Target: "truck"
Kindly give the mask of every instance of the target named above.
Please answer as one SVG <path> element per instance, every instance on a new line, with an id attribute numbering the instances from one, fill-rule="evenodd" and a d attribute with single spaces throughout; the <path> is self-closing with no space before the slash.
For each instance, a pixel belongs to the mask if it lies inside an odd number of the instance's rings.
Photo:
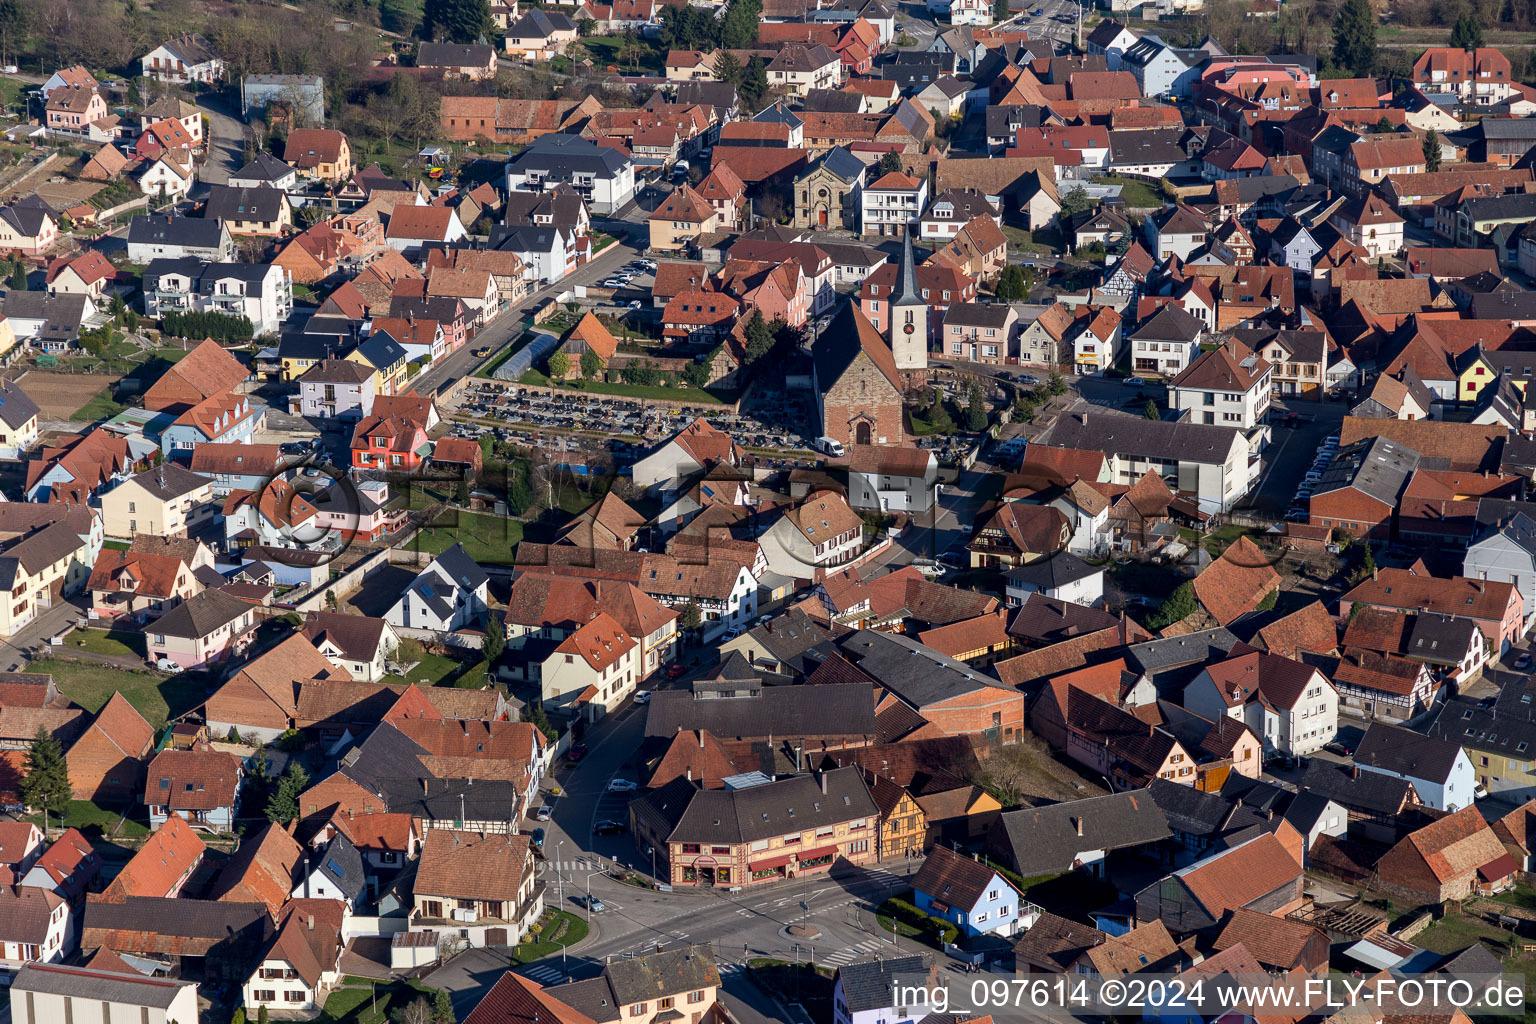
<path id="1" fill-rule="evenodd" d="M 843 444 L 832 436 L 819 436 L 815 441 L 816 449 L 831 457 L 838 458 L 843 457 L 846 453 Z"/>

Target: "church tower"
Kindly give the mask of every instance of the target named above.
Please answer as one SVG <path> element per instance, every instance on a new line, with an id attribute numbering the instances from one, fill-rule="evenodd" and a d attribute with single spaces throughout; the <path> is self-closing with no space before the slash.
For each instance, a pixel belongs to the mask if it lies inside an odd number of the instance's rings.
<path id="1" fill-rule="evenodd" d="M 926 370 L 928 363 L 928 328 L 929 308 L 916 281 L 914 250 L 909 229 L 904 228 L 903 250 L 895 289 L 889 301 L 889 341 L 897 369 L 903 373 Z"/>

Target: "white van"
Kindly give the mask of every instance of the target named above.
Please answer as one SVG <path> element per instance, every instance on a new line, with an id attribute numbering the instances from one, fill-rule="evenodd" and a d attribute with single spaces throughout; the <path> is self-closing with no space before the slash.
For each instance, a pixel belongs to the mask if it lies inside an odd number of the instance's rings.
<path id="1" fill-rule="evenodd" d="M 816 439 L 815 448 L 829 456 L 836 458 L 843 457 L 846 453 L 843 444 L 835 438 L 828 436 L 821 436 Z"/>

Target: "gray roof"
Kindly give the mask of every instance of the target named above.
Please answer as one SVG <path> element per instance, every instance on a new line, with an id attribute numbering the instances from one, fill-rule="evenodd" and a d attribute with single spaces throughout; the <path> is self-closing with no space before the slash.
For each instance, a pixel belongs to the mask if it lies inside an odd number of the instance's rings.
<path id="1" fill-rule="evenodd" d="M 613 962 L 605 966 L 604 972 L 621 1006 L 644 1002 L 660 995 L 695 991 L 720 986 L 719 973 L 710 943 L 701 943 Z"/>
<path id="2" fill-rule="evenodd" d="M 838 969 L 838 977 L 842 985 L 844 1001 L 850 1013 L 893 1006 L 892 987 L 898 976 L 919 974 L 924 971 L 923 957 L 919 955 L 908 955 L 855 964 L 845 964 Z"/>
<path id="3" fill-rule="evenodd" d="M 179 604 L 153 622 L 149 632 L 185 638 L 200 638 L 252 611 L 251 605 L 220 590 L 204 590 Z"/>
<path id="4" fill-rule="evenodd" d="M 435 557 L 434 563 L 445 572 L 455 584 L 471 589 L 476 589 L 489 583 L 489 577 L 479 565 L 467 555 L 461 544 L 456 543 L 451 547 Z"/>
<path id="5" fill-rule="evenodd" d="M 1485 499 L 1478 502 L 1477 520 L 1484 528 L 1477 540 L 1482 540 L 1494 534 L 1502 535 L 1513 543 L 1536 556 L 1536 521 L 1524 511 L 1517 511 L 1512 514 L 1494 506 Z"/>
<path id="6" fill-rule="evenodd" d="M 56 219 L 50 206 L 39 197 L 32 195 L 11 204 L 0 208 L 0 216 L 25 236 L 36 236 L 42 229 L 45 219 Z"/>
<path id="7" fill-rule="evenodd" d="M 1162 341 L 1191 342 L 1199 338 L 1204 329 L 1204 324 L 1181 307 L 1172 303 L 1164 305 L 1133 332 L 1132 337 Z"/>
<path id="8" fill-rule="evenodd" d="M 988 843 L 992 850 L 1012 849 L 1015 871 L 1027 877 L 1070 871 L 1078 855 L 1088 851 L 1110 851 L 1151 843 L 1170 836 L 1169 823 L 1158 803 L 1145 792 L 1126 792 L 1006 812 L 993 824 Z"/>
<path id="9" fill-rule="evenodd" d="M 866 173 L 866 165 L 844 147 L 838 146 L 829 150 L 811 166 L 801 173 L 800 178 L 819 168 L 825 169 L 843 181 L 851 183 L 861 178 Z"/>
<path id="10" fill-rule="evenodd" d="M 340 772 L 380 796 L 391 813 L 406 813 L 431 820 L 504 820 L 508 808 L 521 799 L 518 783 L 500 780 L 434 776 L 420 759 L 429 752 L 392 726 L 387 724 L 374 729 L 362 746 L 351 750 L 341 759 Z M 354 721 L 379 720 L 398 695 L 384 687 L 376 699 L 354 708 L 350 716 Z"/>
<path id="11" fill-rule="evenodd" d="M 273 933 L 272 921 L 266 904 L 212 900 L 133 896 L 108 898 L 92 895 L 85 906 L 82 945 L 106 945 L 120 952 L 146 952 L 194 945 L 202 951 L 230 940 L 239 941 L 244 938 L 260 942 L 269 941 Z M 131 933 L 142 941 L 134 942 L 138 949 L 119 943 L 107 942 L 112 933 Z"/>
<path id="12" fill-rule="evenodd" d="M 632 813 L 672 841 L 735 845 L 878 815 L 878 810 L 857 767 L 826 770 L 818 775 L 800 775 L 741 789 L 698 790 L 689 780 L 679 778 L 633 802 Z"/>
<path id="13" fill-rule="evenodd" d="M 330 841 L 314 858 L 314 865 L 340 890 L 356 902 L 366 888 L 365 868 L 361 854 L 345 836 L 338 833 Z"/>
<path id="14" fill-rule="evenodd" d="M 751 118 L 752 122 L 765 123 L 782 123 L 794 129 L 803 127 L 803 119 L 784 102 L 780 100 L 768 106 Z"/>
<path id="15" fill-rule="evenodd" d="M 127 239 L 130 244 L 149 244 L 182 246 L 196 248 L 219 249 L 226 233 L 221 221 L 156 214 L 134 216 L 131 220 Z"/>
<path id="16" fill-rule="evenodd" d="M 944 324 L 985 327 L 1000 329 L 1004 327 L 1013 311 L 1012 307 L 1006 303 L 963 302 L 950 304 L 945 312 Z"/>
<path id="17" fill-rule="evenodd" d="M 296 173 L 296 170 L 269 152 L 261 152 L 254 159 L 230 176 L 237 180 L 247 180 L 276 181 Z"/>
<path id="18" fill-rule="evenodd" d="M 278 220 L 287 201 L 285 192 L 266 186 L 244 186 L 212 185 L 204 210 L 204 218 L 218 220 L 274 222 Z"/>
<path id="19" fill-rule="evenodd" d="M 1016 692 L 995 678 L 962 662 L 942 654 L 904 635 L 871 630 L 856 630 L 838 642 L 838 648 L 848 660 L 915 710 L 962 695 L 994 688 Z"/>
<path id="20" fill-rule="evenodd" d="M 1045 108 L 1037 105 L 999 105 L 986 107 L 985 112 L 986 134 L 990 137 L 1014 136 L 1018 127 L 1039 127 L 1047 121 L 1050 112 Z"/>
<path id="21" fill-rule="evenodd" d="M 860 93 L 829 89 L 810 89 L 803 102 L 803 110 L 814 112 L 839 113 L 859 113 L 864 106 L 864 98 Z"/>
<path id="22" fill-rule="evenodd" d="M 1522 140 L 1529 139 L 1536 143 L 1536 119 L 1528 118 L 1511 118 L 1494 117 L 1483 119 L 1480 123 L 1484 139 L 1513 139 Z"/>
<path id="23" fill-rule="evenodd" d="M 192 492 L 211 483 L 210 479 L 190 471 L 175 463 L 168 462 L 138 474 L 132 479 L 152 495 L 163 500 L 170 500 Z"/>
<path id="24" fill-rule="evenodd" d="M 45 320 L 53 324 L 77 330 L 84 318 L 86 296 L 78 294 L 49 295 L 41 291 L 19 291 L 11 290 L 6 293 L 3 305 L 4 315 L 12 318 Z"/>
<path id="25" fill-rule="evenodd" d="M 608 147 L 602 147 L 578 135 L 560 134 L 548 134 L 537 139 L 511 162 L 512 169 L 521 172 L 533 170 L 542 172 L 546 180 L 569 181 L 578 174 L 600 174 L 610 176 L 618 174 L 628 161 L 620 152 Z M 535 10 L 529 15 L 545 13 Z"/>
<path id="26" fill-rule="evenodd" d="M 1112 164 L 1131 164 L 1180 163 L 1191 157 L 1189 141 L 1198 142 L 1198 137 L 1183 127 L 1128 130 L 1111 130 L 1108 134 Z"/>
<path id="27" fill-rule="evenodd" d="M 39 415 L 39 408 L 20 386 L 8 380 L 0 379 L 0 422 L 13 429 L 24 426 L 30 419 Z"/>
<path id="28" fill-rule="evenodd" d="M 1475 319 L 1527 319 L 1536 315 L 1536 292 L 1524 291 L 1497 291 L 1478 294 L 1471 297 L 1470 316 Z M 1528 216 L 1536 217 L 1536 203 L 1531 203 Z M 1536 200 L 1536 195 L 1531 195 L 1531 199 Z"/>
<path id="29" fill-rule="evenodd" d="M 1380 773 L 1359 772 L 1351 767 L 1317 759 L 1308 761 L 1300 785 L 1303 791 L 1310 791 L 1333 800 L 1346 808 L 1381 814 L 1397 814 L 1411 787 L 1410 782 Z"/>
<path id="30" fill-rule="evenodd" d="M 32 992 L 74 997 L 79 999 L 167 1009 L 184 988 L 196 983 L 98 970 L 77 966 L 29 963 L 24 965 L 10 986 L 13 992 Z"/>
<path id="31" fill-rule="evenodd" d="M 470 67 L 483 67 L 491 63 L 495 57 L 495 48 L 488 44 L 467 44 L 422 42 L 419 47 L 417 55 L 417 67 L 445 67 L 449 68 Z"/>
<path id="32" fill-rule="evenodd" d="M 389 369 L 405 357 L 407 353 L 403 346 L 384 329 L 374 332 L 358 345 L 357 352 L 365 358 L 377 369 Z"/>
<path id="33" fill-rule="evenodd" d="M 1355 761 L 1363 767 L 1377 768 L 1392 774 L 1442 782 L 1448 781 L 1462 747 L 1455 742 L 1426 735 L 1404 727 L 1377 721 L 1369 726 L 1354 756 Z"/>
<path id="34" fill-rule="evenodd" d="M 1148 456 L 1180 461 L 1222 464 L 1242 434 L 1235 428 L 1181 421 L 1149 420 L 1141 416 L 1131 416 L 1079 403 L 1055 421 L 1040 438 L 1039 442 L 1055 446 Z"/>
<path id="35" fill-rule="evenodd" d="M 262 296 L 264 281 L 272 269 L 270 265 L 261 263 L 210 262 L 203 265 L 197 277 L 197 287 L 199 292 L 206 295 L 214 294 L 220 282 L 233 280 L 241 282 L 245 287 L 247 295 Z"/>
<path id="36" fill-rule="evenodd" d="M 568 16 L 560 12 L 534 8 L 526 11 L 519 19 L 508 26 L 505 36 L 520 38 L 548 38 L 558 32 L 572 30 L 573 24 Z"/>
<path id="37" fill-rule="evenodd" d="M 1054 589 L 1103 572 L 1103 566 L 1090 564 L 1072 553 L 1062 550 L 1049 557 L 1039 558 L 1009 571 L 1004 575 L 1008 581 L 1036 587 L 1041 590 Z"/>
<path id="38" fill-rule="evenodd" d="M 1239 642 L 1237 637 L 1223 626 L 1169 638 L 1154 640 L 1132 645 L 1126 649 L 1127 664 L 1147 673 L 1155 673 L 1171 668 L 1220 660 Z"/>
<path id="39" fill-rule="evenodd" d="M 1471 648 L 1474 637 L 1479 634 L 1479 628 L 1471 618 L 1424 612 L 1420 612 L 1414 618 L 1407 642 L 1406 656 L 1440 666 L 1456 666 Z"/>
<path id="40" fill-rule="evenodd" d="M 1352 488 L 1394 508 L 1409 478 L 1419 465 L 1420 453 L 1388 439 L 1377 437 L 1363 439 L 1340 450 L 1323 473 L 1314 493 L 1318 495 L 1348 488 Z"/>
<path id="41" fill-rule="evenodd" d="M 1522 220 L 1536 217 L 1536 194 L 1520 193 L 1473 198 L 1464 201 L 1460 209 L 1472 222 L 1488 220 Z"/>
<path id="42" fill-rule="evenodd" d="M 876 735 L 873 689 L 864 683 L 818 685 L 814 687 L 765 687 L 746 697 L 697 697 L 689 690 L 659 690 L 654 693 L 647 713 L 646 736 L 670 738 L 680 730 L 706 730 L 723 740 L 772 736 L 790 738 L 830 735 Z"/>
<path id="43" fill-rule="evenodd" d="M 751 639 L 769 652 L 780 662 L 792 665 L 799 671 L 805 671 L 807 667 L 803 662 L 803 655 L 817 645 L 833 639 L 833 633 L 826 627 L 819 624 L 800 609 L 792 608 L 783 614 L 750 630 Z"/>

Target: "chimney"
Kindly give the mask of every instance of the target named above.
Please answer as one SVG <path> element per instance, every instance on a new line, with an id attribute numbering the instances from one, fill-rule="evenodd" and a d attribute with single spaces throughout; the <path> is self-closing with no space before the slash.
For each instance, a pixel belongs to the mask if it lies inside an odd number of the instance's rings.
<path id="1" fill-rule="evenodd" d="M 825 771 L 820 773 L 819 779 L 821 792 L 825 795 L 827 792 L 827 776 Z"/>
<path id="2" fill-rule="evenodd" d="M 1084 836 L 1084 818 L 1081 816 L 1076 816 L 1072 818 L 1075 834 L 1079 837 Z"/>
<path id="3" fill-rule="evenodd" d="M 705 745 L 703 737 L 703 730 L 699 730 L 698 736 L 700 749 L 704 749 Z"/>
<path id="4" fill-rule="evenodd" d="M 428 792 L 429 782 L 427 778 L 424 778 L 421 780 L 423 795 L 427 795 Z"/>
<path id="5" fill-rule="evenodd" d="M 692 781 L 692 767 L 688 766 L 686 769 L 686 777 L 687 781 Z"/>
<path id="6" fill-rule="evenodd" d="M 311 914 L 307 917 L 308 930 L 313 931 L 315 926 L 315 917 Z"/>

